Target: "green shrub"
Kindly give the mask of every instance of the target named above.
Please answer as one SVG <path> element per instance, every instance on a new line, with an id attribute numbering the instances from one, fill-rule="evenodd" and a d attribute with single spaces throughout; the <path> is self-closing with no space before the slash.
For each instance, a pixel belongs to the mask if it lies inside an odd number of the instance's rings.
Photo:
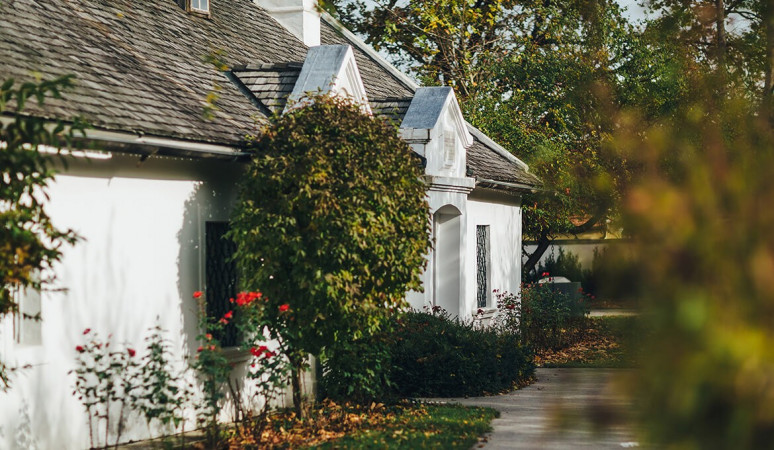
<path id="1" fill-rule="evenodd" d="M 395 319 L 395 329 L 387 343 L 392 361 L 389 378 L 394 384 L 394 392 L 401 397 L 430 396 L 470 396 L 503 391 L 532 376 L 534 370 L 533 357 L 529 349 L 522 345 L 516 333 L 497 328 L 483 328 L 473 323 L 450 318 L 442 309 L 431 313 L 411 311 Z"/>
<path id="2" fill-rule="evenodd" d="M 587 316 L 588 308 L 583 299 L 575 300 L 570 296 L 555 289 L 549 283 L 544 284 L 528 284 L 523 286 L 520 299 L 520 318 L 519 331 L 524 342 L 532 347 L 535 351 L 556 350 L 567 347 L 580 339 L 588 328 Z M 498 307 L 501 311 L 519 303 L 517 298 L 508 293 L 497 293 Z"/>
<path id="3" fill-rule="evenodd" d="M 570 251 L 566 251 L 559 246 L 557 255 L 552 249 L 547 258 L 536 266 L 535 270 L 525 275 L 525 281 L 536 281 L 540 279 L 544 273 L 548 273 L 552 276 L 558 276 L 565 277 L 574 282 L 579 282 L 583 280 L 585 275 L 577 255 Z"/>

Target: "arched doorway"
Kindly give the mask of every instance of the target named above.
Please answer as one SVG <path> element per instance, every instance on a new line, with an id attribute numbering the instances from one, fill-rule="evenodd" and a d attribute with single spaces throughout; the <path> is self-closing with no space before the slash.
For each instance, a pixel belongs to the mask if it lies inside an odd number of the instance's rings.
<path id="1" fill-rule="evenodd" d="M 435 242 L 435 248 L 433 254 L 433 305 L 442 307 L 453 316 L 458 316 L 460 312 L 461 280 L 461 213 L 455 206 L 445 205 L 437 210 L 433 216 L 433 230 Z"/>

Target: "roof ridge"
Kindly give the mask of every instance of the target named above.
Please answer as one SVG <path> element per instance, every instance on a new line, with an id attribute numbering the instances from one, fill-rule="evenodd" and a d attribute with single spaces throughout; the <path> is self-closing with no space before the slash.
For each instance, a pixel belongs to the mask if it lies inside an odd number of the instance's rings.
<path id="1" fill-rule="evenodd" d="M 290 62 L 271 63 L 249 64 L 240 65 L 236 65 L 231 68 L 231 71 L 265 71 L 272 70 L 293 69 L 291 70 L 301 69 L 303 65 L 303 62 L 289 61 Z"/>

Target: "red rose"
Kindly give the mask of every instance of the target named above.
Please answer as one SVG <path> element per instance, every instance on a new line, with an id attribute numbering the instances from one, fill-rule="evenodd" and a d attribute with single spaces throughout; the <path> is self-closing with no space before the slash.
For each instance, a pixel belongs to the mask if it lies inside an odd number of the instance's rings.
<path id="1" fill-rule="evenodd" d="M 127 351 L 130 357 L 134 357 L 136 353 L 137 352 L 133 349 L 129 348 Z"/>
<path id="2" fill-rule="evenodd" d="M 212 334 L 208 333 L 205 336 L 206 339 L 208 340 L 212 340 L 213 338 Z"/>
<path id="3" fill-rule="evenodd" d="M 223 318 L 226 319 L 231 319 L 233 316 L 233 311 L 228 311 L 228 312 L 224 314 Z"/>
<path id="4" fill-rule="evenodd" d="M 216 349 L 215 345 L 210 345 L 209 348 L 210 351 L 214 351 Z"/>
<path id="5" fill-rule="evenodd" d="M 75 350 L 80 353 L 84 352 L 84 347 L 79 345 L 75 347 Z"/>
<path id="6" fill-rule="evenodd" d="M 279 306 L 279 311 L 282 312 L 288 311 L 290 307 L 289 308 L 289 304 L 284 304 Z"/>
<path id="7" fill-rule="evenodd" d="M 253 356 L 258 357 L 261 355 L 261 352 L 257 349 L 254 347 L 253 346 L 250 350 L 250 352 Z"/>
<path id="8" fill-rule="evenodd" d="M 267 358 L 274 357 L 276 355 L 275 353 L 270 351 L 266 351 L 264 355 L 266 359 Z"/>
<path id="9" fill-rule="evenodd" d="M 203 295 L 202 291 L 195 291 L 193 294 L 193 298 L 197 299 L 199 298 Z"/>
<path id="10" fill-rule="evenodd" d="M 201 352 L 205 349 L 201 346 L 200 345 L 197 349 L 197 352 Z"/>
<path id="11" fill-rule="evenodd" d="M 91 330 L 90 328 L 86 328 L 83 332 L 83 336 L 84 335 L 88 334 Z"/>

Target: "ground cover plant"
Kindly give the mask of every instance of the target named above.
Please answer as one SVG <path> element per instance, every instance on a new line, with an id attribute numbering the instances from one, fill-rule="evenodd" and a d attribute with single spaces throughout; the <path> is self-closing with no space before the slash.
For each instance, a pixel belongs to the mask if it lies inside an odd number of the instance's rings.
<path id="1" fill-rule="evenodd" d="M 637 367 L 637 349 L 642 337 L 639 316 L 607 316 L 590 318 L 588 330 L 578 341 L 567 347 L 559 350 L 549 350 L 537 352 L 535 358 L 536 364 L 541 367 L 566 367 L 609 368 L 624 368 Z"/>
<path id="2" fill-rule="evenodd" d="M 322 448 L 470 448 L 477 440 L 480 435 L 490 430 L 490 421 L 497 416 L 497 411 L 487 408 L 470 408 L 453 405 L 434 405 L 403 403 L 390 406 L 375 403 L 361 406 L 325 401 L 312 409 L 306 418 L 300 418 L 291 410 L 279 411 L 270 415 L 263 421 L 248 429 L 232 429 L 224 444 L 228 448 L 253 449 Z M 202 449 L 207 448 L 203 443 L 193 447 Z"/>

